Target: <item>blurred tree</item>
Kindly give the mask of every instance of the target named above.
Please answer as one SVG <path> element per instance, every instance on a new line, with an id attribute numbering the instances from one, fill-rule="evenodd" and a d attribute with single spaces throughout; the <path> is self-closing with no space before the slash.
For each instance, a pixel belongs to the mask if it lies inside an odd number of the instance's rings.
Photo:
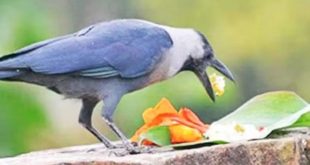
<path id="1" fill-rule="evenodd" d="M 32 147 L 31 142 L 35 141 L 42 129 L 47 127 L 47 120 L 43 108 L 32 92 L 24 90 L 22 86 L 15 88 L 15 85 L 7 85 L 1 82 L 0 85 L 0 157 L 13 155 L 19 153 L 28 151 Z M 11 50 L 19 48 L 47 37 L 47 23 L 42 15 L 38 15 L 36 10 L 33 10 L 33 6 L 28 4 L 24 1 L 0 1 L 0 9 L 2 12 L 0 19 L 0 24 L 3 36 L 0 40 L 1 47 L 2 49 Z M 16 8 L 23 8 L 23 13 L 15 13 Z M 11 9 L 15 7 L 15 11 Z"/>

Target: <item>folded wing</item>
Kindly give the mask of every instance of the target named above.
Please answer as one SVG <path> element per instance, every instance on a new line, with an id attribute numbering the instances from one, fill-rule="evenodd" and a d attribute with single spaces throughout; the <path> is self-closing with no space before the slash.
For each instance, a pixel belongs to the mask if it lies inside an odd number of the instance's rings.
<path id="1" fill-rule="evenodd" d="M 167 32 L 163 29 L 150 24 L 134 20 L 121 20 L 98 24 L 84 29 L 74 34 L 62 37 L 41 42 L 27 47 L 9 56 L 3 57 L 0 61 L 0 69 L 25 69 L 42 74 L 69 74 L 88 77 L 99 78 L 105 78 L 113 76 L 120 76 L 126 78 L 134 78 L 149 73 L 160 60 L 166 50 L 170 48 L 173 44 Z"/>

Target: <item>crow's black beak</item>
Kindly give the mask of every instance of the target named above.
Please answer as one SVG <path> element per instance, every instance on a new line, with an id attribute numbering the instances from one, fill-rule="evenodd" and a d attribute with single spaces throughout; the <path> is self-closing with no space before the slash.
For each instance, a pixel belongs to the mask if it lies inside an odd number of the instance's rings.
<path id="1" fill-rule="evenodd" d="M 206 72 L 206 68 L 209 66 L 213 67 L 215 69 L 221 73 L 226 77 L 232 81 L 234 81 L 234 78 L 232 74 L 228 68 L 221 62 L 218 60 L 214 58 L 206 64 L 204 65 L 207 65 L 200 68 L 198 68 L 198 67 L 193 70 L 194 72 L 200 80 L 206 90 L 208 94 L 212 100 L 213 101 L 215 101 L 215 95 L 213 90 L 212 87 L 211 83 L 208 76 Z"/>
<path id="2" fill-rule="evenodd" d="M 208 76 L 205 70 L 203 69 L 199 69 L 201 70 L 195 70 L 194 72 L 197 76 L 203 85 L 208 94 L 212 100 L 213 101 L 215 101 L 215 97 L 214 92 L 212 88 L 212 86 Z"/>
<path id="3" fill-rule="evenodd" d="M 229 79 L 234 82 L 234 78 L 232 74 L 228 68 L 220 61 L 214 58 L 213 58 L 211 62 L 210 63 L 211 67 L 212 67 L 221 73 Z"/>

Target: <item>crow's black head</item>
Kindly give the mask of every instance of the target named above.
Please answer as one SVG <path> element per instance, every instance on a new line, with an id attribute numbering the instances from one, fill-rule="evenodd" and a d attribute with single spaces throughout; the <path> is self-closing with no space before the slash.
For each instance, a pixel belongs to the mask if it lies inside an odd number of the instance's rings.
<path id="1" fill-rule="evenodd" d="M 221 73 L 229 79 L 233 81 L 234 81 L 233 75 L 230 71 L 222 62 L 215 58 L 213 50 L 211 46 L 205 36 L 201 33 L 197 31 L 196 30 L 197 33 L 200 37 L 203 44 L 202 44 L 204 52 L 203 56 L 201 58 L 195 59 L 190 56 L 184 64 L 182 70 L 186 70 L 193 71 L 197 76 L 200 80 L 204 86 L 208 94 L 213 101 L 215 101 L 215 96 L 208 76 L 206 70 L 209 65 Z"/>

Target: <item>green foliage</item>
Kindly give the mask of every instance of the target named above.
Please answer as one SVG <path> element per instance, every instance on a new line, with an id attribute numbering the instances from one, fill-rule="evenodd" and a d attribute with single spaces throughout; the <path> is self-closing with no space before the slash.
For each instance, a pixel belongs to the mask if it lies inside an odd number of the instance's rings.
<path id="1" fill-rule="evenodd" d="M 6 86 L 2 83 L 0 83 L 0 119 L 0 157 L 14 154 L 24 152 L 29 150 L 29 142 L 37 138 L 38 133 L 44 128 L 47 127 L 47 121 L 44 114 L 40 105 L 31 92 L 28 92 L 20 88 L 14 88 L 14 86 Z M 23 95 L 19 94 L 23 92 Z"/>
<path id="2" fill-rule="evenodd" d="M 42 130 L 47 127 L 47 120 L 42 106 L 41 106 L 34 93 L 23 89 L 19 86 L 12 85 L 8 86 L 4 83 L 0 82 L 0 157 L 5 156 L 9 156 L 28 151 L 32 146 L 31 142 L 35 141 Z M 34 10 L 32 5 L 26 3 L 26 1 L 0 1 L 0 9 L 2 12 L 0 19 L 0 25 L 3 37 L 0 37 L 0 43 L 2 49 L 6 48 L 7 50 L 20 48 L 24 46 L 47 37 L 47 27 L 46 28 L 47 23 L 42 15 L 37 14 L 38 11 Z M 24 6 L 27 10 L 22 13 L 16 12 L 17 9 L 22 9 Z M 16 10 L 10 10 L 13 6 Z"/>
<path id="3" fill-rule="evenodd" d="M 21 48 L 32 43 L 48 38 L 54 30 L 49 26 L 50 22 L 46 19 L 47 15 L 44 15 L 44 12 L 36 9 L 34 6 L 25 1 L 12 1 L 8 2 L 0 2 L 0 10 L 3 12 L 0 18 L 0 27 L 3 32 L 4 38 L 0 38 L 1 48 L 12 49 L 8 52 Z M 17 8 L 24 9 L 23 13 L 15 12 Z M 13 7 L 15 10 L 12 10 Z"/>

